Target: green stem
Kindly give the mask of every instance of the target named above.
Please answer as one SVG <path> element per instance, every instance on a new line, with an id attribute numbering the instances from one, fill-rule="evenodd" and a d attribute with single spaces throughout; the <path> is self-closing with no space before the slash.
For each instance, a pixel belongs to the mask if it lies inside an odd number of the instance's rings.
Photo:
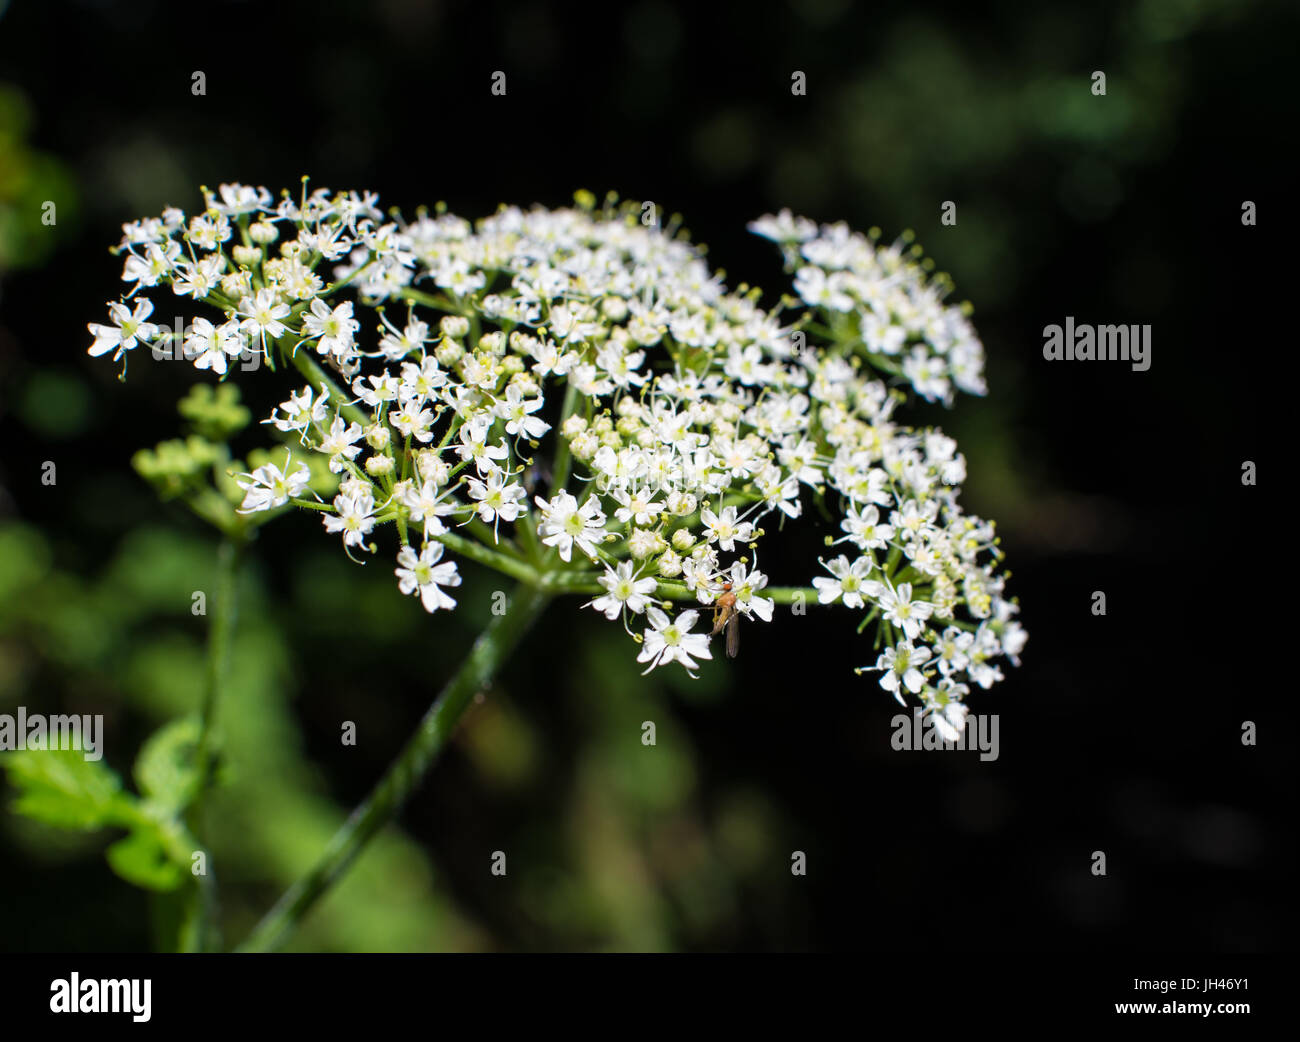
<path id="1" fill-rule="evenodd" d="M 536 515 L 531 506 L 517 518 L 515 523 L 521 545 L 527 554 L 528 558 L 536 568 L 542 569 L 545 552 L 538 536 Z"/>
<path id="2" fill-rule="evenodd" d="M 451 532 L 446 532 L 432 537 L 452 551 L 511 577 L 522 583 L 532 586 L 537 586 L 541 580 L 533 567 L 518 559 Z"/>
<path id="3" fill-rule="evenodd" d="M 557 595 L 568 594 L 601 594 L 607 592 L 595 579 L 592 574 L 554 572 L 543 574 L 540 578 L 543 588 Z M 813 587 L 766 587 L 756 592 L 756 596 L 772 599 L 776 604 L 817 603 L 818 591 Z M 680 584 L 669 582 L 658 582 L 655 595 L 661 599 L 680 601 L 694 601 L 698 599 L 695 592 Z"/>
<path id="4" fill-rule="evenodd" d="M 228 663 L 237 614 L 237 575 L 243 542 L 227 534 L 223 536 L 217 550 L 213 609 L 207 644 L 207 664 L 204 689 L 199 718 L 199 732 L 195 754 L 196 776 L 194 796 L 187 814 L 190 832 L 197 837 L 202 837 L 202 814 L 212 775 L 214 735 L 218 705 Z M 183 952 L 213 951 L 217 944 L 215 929 L 216 892 L 210 852 L 206 852 L 207 871 L 194 877 L 198 892 L 188 904 L 181 921 L 178 938 L 178 949 Z"/>
<path id="5" fill-rule="evenodd" d="M 455 315 L 462 314 L 462 309 L 456 306 L 454 302 L 444 296 L 438 296 L 420 291 L 406 286 L 397 294 L 402 298 Z"/>
<path id="6" fill-rule="evenodd" d="M 475 536 L 480 544 L 507 556 L 522 560 L 528 560 L 514 542 L 507 537 L 500 539 L 494 529 L 475 515 L 471 515 L 468 523 L 464 526 L 468 532 Z"/>
<path id="7" fill-rule="evenodd" d="M 236 595 L 236 575 L 241 546 L 228 536 L 223 536 L 217 551 L 214 596 L 214 609 L 208 639 L 206 682 L 200 713 L 200 730 L 196 756 L 198 784 L 195 806 L 200 806 L 210 775 L 212 758 L 211 751 L 212 735 L 219 695 L 228 659 L 237 610 Z"/>
<path id="8" fill-rule="evenodd" d="M 320 897 L 336 882 L 371 838 L 394 818 L 418 783 L 444 749 L 456 725 L 476 695 L 488 683 L 517 646 L 550 599 L 538 589 L 520 585 L 503 613 L 494 617 L 461 666 L 423 718 L 417 730 L 371 792 L 334 835 L 317 863 L 288 889 L 236 950 L 244 952 L 265 952 L 278 948 Z"/>
<path id="9" fill-rule="evenodd" d="M 341 414 L 350 422 L 355 422 L 364 428 L 369 425 L 370 419 L 364 411 L 355 405 L 318 363 L 310 355 L 310 345 L 305 344 L 295 350 L 291 347 L 287 348 L 292 363 L 316 388 L 323 384 L 339 409 Z"/>
<path id="10" fill-rule="evenodd" d="M 563 433 L 565 422 L 572 414 L 578 400 L 577 387 L 571 381 L 567 385 L 560 418 L 555 427 L 556 447 L 551 485 L 549 491 L 553 497 L 565 488 L 570 473 L 571 453 L 568 440 Z"/>

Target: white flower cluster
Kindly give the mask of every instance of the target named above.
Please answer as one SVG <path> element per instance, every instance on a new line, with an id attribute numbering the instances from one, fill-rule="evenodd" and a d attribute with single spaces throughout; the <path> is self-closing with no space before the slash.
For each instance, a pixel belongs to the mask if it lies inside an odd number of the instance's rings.
<path id="1" fill-rule="evenodd" d="M 418 595 L 427 611 L 451 608 L 461 577 L 447 549 L 510 574 L 596 595 L 588 605 L 628 629 L 648 670 L 676 660 L 689 670 L 712 652 L 697 609 L 670 614 L 675 601 L 717 608 L 724 593 L 740 618 L 770 621 L 776 602 L 841 603 L 876 623 L 884 648 L 874 667 L 899 701 L 908 692 L 949 724 L 960 719 L 971 683 L 986 688 L 1002 677 L 997 660 L 1015 660 L 1026 638 L 1004 589 L 992 523 L 962 513 L 957 499 L 966 464 L 954 441 L 937 430 L 909 428 L 894 418 L 908 384 L 922 397 L 950 401 L 954 388 L 983 393 L 983 350 L 962 310 L 943 304 L 944 289 L 898 244 L 883 250 L 841 225 L 820 227 L 786 212 L 754 222 L 751 230 L 782 243 L 800 297 L 765 311 L 756 290 L 731 291 L 688 241 L 640 220 L 641 208 L 597 203 L 584 192 L 569 210 L 504 208 L 476 224 L 444 212 L 385 218 L 372 194 L 315 192 L 274 200 L 266 189 L 224 184 L 189 221 L 178 209 L 126 226 L 121 248 L 134 302 L 110 304 L 111 325 L 92 325 L 92 354 L 124 354 L 161 335 L 142 290 L 165 286 L 218 312 L 190 322 L 184 346 L 197 367 L 227 375 L 227 360 L 252 347 L 310 377 L 264 421 L 322 455 L 342 481 L 331 505 L 313 500 L 306 468 L 263 466 L 241 477 L 246 512 L 293 504 L 322 511 L 324 526 L 351 550 L 364 549 L 375 526 L 394 521 L 401 545 L 395 570 L 402 593 Z M 756 556 L 769 518 L 797 519 L 813 499 L 840 515 L 841 547 L 809 589 L 771 589 Z"/>
<path id="2" fill-rule="evenodd" d="M 971 394 L 985 394 L 983 348 L 963 308 L 943 304 L 951 285 L 947 278 L 927 279 L 925 262 L 917 262 L 918 246 L 905 249 L 902 241 L 883 249 L 842 223 L 820 227 L 807 219 L 793 217 L 788 210 L 750 223 L 750 231 L 781 243 L 788 267 L 795 271 L 794 287 L 803 303 L 826 310 L 837 340 L 854 339 L 878 368 L 906 379 L 921 397 L 951 404 L 954 387 Z"/>

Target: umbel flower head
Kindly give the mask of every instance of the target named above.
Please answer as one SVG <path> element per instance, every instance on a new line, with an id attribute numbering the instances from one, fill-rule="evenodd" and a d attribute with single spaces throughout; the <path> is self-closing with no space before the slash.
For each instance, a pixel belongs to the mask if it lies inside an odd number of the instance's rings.
<path id="1" fill-rule="evenodd" d="M 296 506 L 314 510 L 348 553 L 375 552 L 375 529 L 394 525 L 397 586 L 431 612 L 454 609 L 460 556 L 553 591 L 590 594 L 586 605 L 626 628 L 648 668 L 712 658 L 706 610 L 726 591 L 740 617 L 765 624 L 777 602 L 839 604 L 876 626 L 879 684 L 902 702 L 910 696 L 946 722 L 959 717 L 971 684 L 989 688 L 1027 640 L 1005 588 L 993 523 L 964 513 L 957 500 L 966 465 L 952 437 L 896 418 L 911 393 L 950 405 L 957 391 L 984 394 L 983 349 L 964 308 L 944 302 L 950 287 L 905 239 L 886 246 L 841 224 L 820 226 L 786 212 L 754 221 L 750 230 L 779 244 L 795 291 L 765 310 L 755 289 L 730 289 L 683 234 L 642 219 L 647 208 L 577 193 L 573 209 L 507 208 L 474 223 L 438 208 L 407 219 L 380 211 L 373 193 L 307 191 L 297 194 L 226 184 L 191 218 L 176 209 L 124 226 L 126 298 L 109 306 L 111 325 L 91 324 L 91 353 L 121 360 L 141 345 L 174 335 L 148 320 L 166 288 L 197 310 L 179 346 L 198 368 L 231 378 L 236 358 L 259 357 L 272 372 L 291 366 L 306 377 L 263 422 L 323 458 L 342 481 L 331 503 L 318 502 L 302 464 L 270 462 L 239 478 L 244 513 Z M 836 555 L 811 564 L 803 589 L 774 588 L 758 566 L 759 550 L 780 522 L 796 523 L 812 503 L 838 517 Z"/>

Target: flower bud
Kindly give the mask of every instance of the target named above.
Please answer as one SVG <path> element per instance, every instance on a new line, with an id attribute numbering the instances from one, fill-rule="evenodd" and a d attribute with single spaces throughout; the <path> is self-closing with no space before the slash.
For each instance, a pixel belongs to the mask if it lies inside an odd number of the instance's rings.
<path id="1" fill-rule="evenodd" d="M 686 516 L 692 514 L 696 510 L 697 500 L 694 495 L 674 490 L 667 498 L 667 505 L 670 512 L 678 516 Z"/>
<path id="2" fill-rule="evenodd" d="M 571 440 L 571 452 L 576 459 L 586 462 L 594 456 L 599 447 L 599 438 L 591 431 L 583 431 Z"/>
<path id="3" fill-rule="evenodd" d="M 659 536 L 653 531 L 637 528 L 628 536 L 627 543 L 631 557 L 636 560 L 643 560 L 652 553 L 659 549 L 661 541 Z"/>
<path id="4" fill-rule="evenodd" d="M 455 340 L 444 339 L 434 351 L 434 355 L 439 364 L 444 368 L 451 369 L 460 361 L 464 354 L 462 347 Z"/>
<path id="5" fill-rule="evenodd" d="M 377 454 L 367 458 L 365 462 L 365 468 L 368 474 L 375 476 L 387 475 L 392 473 L 394 469 L 394 462 L 390 456 Z"/>
<path id="6" fill-rule="evenodd" d="M 245 268 L 237 271 L 227 273 L 219 280 L 223 294 L 232 299 L 239 300 L 250 294 L 251 284 L 250 274 Z"/>
<path id="7" fill-rule="evenodd" d="M 441 319 L 440 329 L 445 336 L 454 339 L 463 338 L 469 332 L 470 326 L 469 320 L 462 316 L 446 316 Z"/>
<path id="8" fill-rule="evenodd" d="M 257 221 L 250 225 L 249 230 L 250 239 L 257 245 L 267 245 L 277 240 L 279 234 L 278 230 L 274 224 L 266 221 Z"/>
<path id="9" fill-rule="evenodd" d="M 355 498 L 363 493 L 369 492 L 373 494 L 374 488 L 371 484 L 360 479 L 349 473 L 340 483 L 338 490 L 340 494 Z"/>

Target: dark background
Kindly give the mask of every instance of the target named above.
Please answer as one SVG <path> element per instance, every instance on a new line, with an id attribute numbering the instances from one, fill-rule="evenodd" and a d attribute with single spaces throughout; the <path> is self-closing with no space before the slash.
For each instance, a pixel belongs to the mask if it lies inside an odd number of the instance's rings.
<path id="1" fill-rule="evenodd" d="M 175 205 L 196 211 L 199 183 L 371 189 L 407 213 L 438 200 L 471 219 L 504 203 L 566 205 L 578 187 L 654 201 L 684 221 L 731 282 L 786 287 L 775 249 L 744 231 L 747 220 L 780 208 L 893 236 L 910 227 L 968 300 L 988 352 L 989 397 L 908 413 L 955 434 L 969 461 L 966 506 L 997 520 L 1030 637 L 1021 670 L 970 700 L 974 713 L 1000 713 L 1000 760 L 891 751 L 892 698 L 851 669 L 875 658 L 846 613 L 814 610 L 744 634 L 740 658 L 709 663 L 698 681 L 635 672 L 627 638 L 576 602 L 556 604 L 402 817 L 294 942 L 325 949 L 948 950 L 1050 949 L 1272 951 L 1287 943 L 1281 911 L 1294 847 L 1277 810 L 1289 795 L 1286 622 L 1271 614 L 1288 542 L 1261 498 L 1280 480 L 1261 424 L 1280 410 L 1292 280 L 1280 247 L 1292 173 L 1281 152 L 1294 127 L 1294 4 L 1216 0 L 928 5 L 759 2 L 714 10 L 649 2 L 578 6 L 384 3 L 0 3 L 1 224 L 11 245 L 0 253 L 0 523 L 11 533 L 0 569 L 39 562 L 31 590 L 0 611 L 0 704 L 109 713 L 108 761 L 125 773 L 139 741 L 187 702 L 202 635 L 187 609 L 211 556 L 211 533 L 156 498 L 130 468 L 130 454 L 179 430 L 174 404 L 196 372 L 140 362 L 120 385 L 113 365 L 86 357 L 87 328 L 119 290 L 120 262 L 105 253 L 123 222 Z M 227 719 L 263 757 L 248 756 L 214 836 L 227 940 L 236 942 L 377 777 L 484 618 L 496 577 L 465 566 L 465 611 L 431 621 L 398 595 L 385 557 L 358 569 L 307 518 L 287 518 L 263 532 L 248 568 L 240 650 L 249 697 Z M 0 818 L 0 949 L 106 950 L 150 947 L 149 896 L 113 876 L 97 852 L 108 837 L 69 840 L 5 813 Z M 1153 324 L 1153 366 L 1043 361 L 1041 328 L 1069 314 L 1081 322 Z M 763 562 L 776 584 L 806 584 L 825 533 L 811 524 Z M 271 379 L 240 382 L 259 415 L 285 396 Z M 357 720 L 362 743 L 338 748 L 339 720 Z M 486 871 L 494 849 L 511 855 L 505 881 Z M 659 747 L 640 747 L 641 720 L 659 722 Z M 58 201 L 58 226 L 38 227 L 42 200 Z M 1261 487 L 1240 486 L 1242 460 L 1258 463 Z M 789 875 L 790 851 L 808 853 L 808 877 Z M 38 482 L 45 459 L 60 464 L 56 488 Z M 1258 747 L 1241 746 L 1242 721 L 1259 724 Z M 807 97 L 790 96 L 791 71 L 807 73 Z M 958 202 L 957 226 L 939 225 L 943 201 Z M 1241 226 L 1242 201 L 1257 203 L 1258 227 Z M 1090 615 L 1092 591 L 1106 591 L 1108 616 Z M 507 96 L 489 94 L 492 71 L 507 72 Z M 207 73 L 207 96 L 191 96 L 192 71 Z M 1107 96 L 1089 93 L 1095 69 L 1107 72 Z M 1089 874 L 1095 850 L 1108 857 L 1106 878 Z"/>

